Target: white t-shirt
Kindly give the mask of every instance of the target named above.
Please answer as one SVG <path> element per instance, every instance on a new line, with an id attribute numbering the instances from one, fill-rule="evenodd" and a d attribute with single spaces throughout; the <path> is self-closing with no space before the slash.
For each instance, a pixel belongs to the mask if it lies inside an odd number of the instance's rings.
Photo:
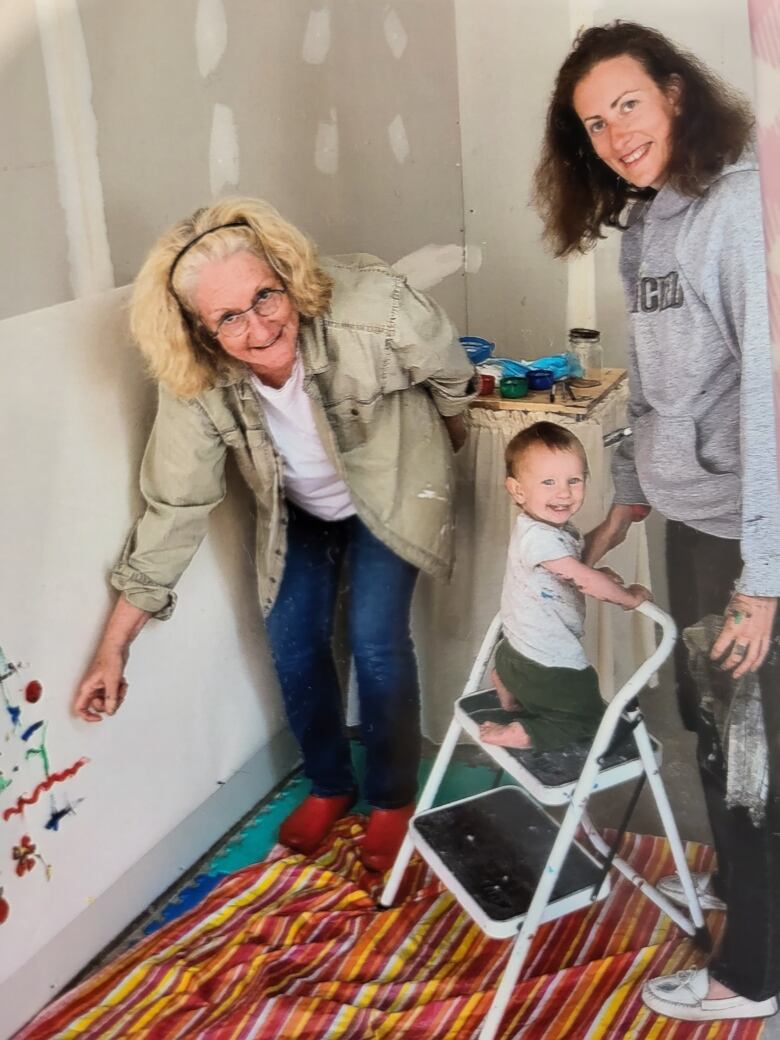
<path id="1" fill-rule="evenodd" d="M 252 384 L 262 404 L 269 431 L 283 459 L 285 494 L 292 502 L 308 512 L 324 520 L 340 520 L 356 514 L 349 490 L 328 456 L 317 431 L 310 398 L 303 388 L 304 373 L 302 360 L 298 355 L 291 375 L 285 384 L 277 389 L 264 384 L 255 374 L 251 375 Z"/>
<path id="2" fill-rule="evenodd" d="M 580 641 L 584 633 L 585 597 L 572 583 L 561 579 L 542 566 L 543 562 L 570 556 L 580 559 L 583 543 L 582 535 L 569 523 L 560 528 L 534 519 L 520 511 L 510 541 L 501 600 L 501 615 L 504 633 L 510 644 L 517 652 L 544 666 L 583 669 L 589 664 Z"/>

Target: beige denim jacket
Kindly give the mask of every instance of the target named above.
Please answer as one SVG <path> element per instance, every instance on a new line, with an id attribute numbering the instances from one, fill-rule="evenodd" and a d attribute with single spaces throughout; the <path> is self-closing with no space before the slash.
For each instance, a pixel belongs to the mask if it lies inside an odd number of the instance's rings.
<path id="1" fill-rule="evenodd" d="M 316 421 L 324 445 L 349 487 L 357 514 L 372 532 L 400 556 L 432 576 L 448 579 L 452 567 L 454 474 L 449 439 L 441 418 L 461 413 L 473 397 L 474 371 L 446 314 L 431 298 L 410 288 L 404 279 L 375 257 L 359 254 L 322 261 L 335 283 L 330 309 L 322 318 L 300 320 L 299 347 L 304 365 L 304 386 L 313 401 Z M 175 605 L 175 586 L 205 535 L 209 513 L 225 496 L 225 459 L 230 449 L 256 502 L 255 561 L 261 606 L 265 616 L 271 611 L 282 577 L 286 547 L 286 511 L 282 461 L 265 424 L 262 406 L 247 375 L 239 371 L 193 399 L 177 398 L 160 386 L 158 411 L 142 463 L 140 485 L 148 507 L 131 532 L 121 558 L 112 575 L 112 584 L 133 604 L 161 619 L 169 617 Z"/>

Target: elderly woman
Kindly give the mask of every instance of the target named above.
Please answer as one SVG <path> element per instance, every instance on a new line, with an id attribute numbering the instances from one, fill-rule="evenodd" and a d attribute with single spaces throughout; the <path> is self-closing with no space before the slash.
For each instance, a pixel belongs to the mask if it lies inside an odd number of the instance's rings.
<path id="1" fill-rule="evenodd" d="M 131 330 L 159 387 L 158 412 L 142 464 L 141 487 L 148 508 L 134 527 L 111 581 L 121 593 L 75 700 L 75 710 L 89 722 L 115 713 L 128 690 L 123 674 L 132 641 L 151 617 L 169 618 L 175 604 L 174 588 L 204 536 L 210 511 L 225 497 L 225 459 L 230 450 L 253 495 L 257 514 L 255 562 L 260 599 L 289 724 L 300 746 L 312 792 L 281 826 L 280 841 L 305 854 L 315 849 L 357 798 L 331 642 L 336 600 L 343 567 L 349 574 L 348 630 L 357 676 L 363 742 L 366 748 L 365 797 L 373 808 L 360 852 L 365 866 L 382 872 L 391 865 L 412 811 L 420 749 L 418 678 L 410 628 L 410 605 L 418 572 L 447 579 L 453 563 L 453 449 L 462 443 L 473 372 L 448 318 L 431 299 L 413 290 L 384 263 L 366 254 L 319 260 L 311 242 L 264 201 L 238 198 L 220 201 L 176 225 L 156 243 L 137 278 L 131 306 Z"/>
<path id="2" fill-rule="evenodd" d="M 670 609 L 681 628 L 708 614 L 723 614 L 722 630 L 711 652 L 737 678 L 760 669 L 768 653 L 780 586 L 780 527 L 764 249 L 758 170 L 750 145 L 752 119 L 748 106 L 694 58 L 652 28 L 620 22 L 582 32 L 559 72 L 548 112 L 544 149 L 536 176 L 536 198 L 557 256 L 588 249 L 610 227 L 622 230 L 621 266 L 631 326 L 629 353 L 631 441 L 624 441 L 614 460 L 615 502 L 606 520 L 590 535 L 585 557 L 591 565 L 623 538 L 632 520 L 652 506 L 666 516 Z M 684 721 L 699 732 L 699 764 L 718 856 L 716 891 L 707 875 L 697 877 L 704 907 L 727 907 L 728 919 L 722 948 L 710 967 L 647 982 L 642 996 L 650 1007 L 668 1016 L 698 1021 L 774 1014 L 780 982 L 780 750 L 777 745 L 780 719 L 764 680 L 764 715 L 768 737 L 770 789 L 763 825 L 754 826 L 744 806 L 730 806 L 725 793 L 726 765 L 711 716 L 699 710 L 683 657 L 678 657 L 678 696 Z M 678 877 L 659 883 L 670 898 L 685 901 Z"/>

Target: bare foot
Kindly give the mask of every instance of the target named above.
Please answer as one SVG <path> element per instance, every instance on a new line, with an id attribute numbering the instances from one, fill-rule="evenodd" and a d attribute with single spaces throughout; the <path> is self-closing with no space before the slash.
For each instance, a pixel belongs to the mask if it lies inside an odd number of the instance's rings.
<path id="1" fill-rule="evenodd" d="M 530 737 L 519 722 L 514 721 L 506 725 L 502 725 L 491 722 L 485 722 L 480 725 L 479 734 L 481 740 L 486 743 L 506 747 L 521 749 L 526 749 L 532 746 Z"/>
<path id="2" fill-rule="evenodd" d="M 516 711 L 518 707 L 518 703 L 516 699 L 505 686 L 494 669 L 491 674 L 491 681 L 493 682 L 501 707 L 506 711 Z"/>
<path id="3" fill-rule="evenodd" d="M 735 992 L 714 979 L 710 977 L 708 993 L 706 999 L 716 1000 L 721 999 L 726 999 L 735 996 Z"/>

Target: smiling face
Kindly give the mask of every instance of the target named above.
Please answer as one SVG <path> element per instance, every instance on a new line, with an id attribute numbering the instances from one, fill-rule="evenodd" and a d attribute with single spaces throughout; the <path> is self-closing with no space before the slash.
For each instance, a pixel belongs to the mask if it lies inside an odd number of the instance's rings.
<path id="1" fill-rule="evenodd" d="M 578 451 L 552 449 L 537 444 L 528 448 L 519 459 L 515 467 L 515 475 L 506 478 L 506 488 L 516 503 L 532 518 L 561 527 L 582 507 L 585 491 L 585 463 Z"/>
<path id="2" fill-rule="evenodd" d="M 208 262 L 199 273 L 191 297 L 199 318 L 212 335 L 220 328 L 215 337 L 220 346 L 227 354 L 248 366 L 263 382 L 276 387 L 282 386 L 290 376 L 295 361 L 299 323 L 298 313 L 288 294 L 278 295 L 279 306 L 272 317 L 263 317 L 249 309 L 263 289 L 284 289 L 278 276 L 267 263 L 248 251 L 240 251 L 225 258 Z M 244 333 L 237 337 L 229 335 L 225 318 L 247 310 L 248 325 Z"/>
<path id="3" fill-rule="evenodd" d="M 673 120 L 679 112 L 680 87 L 678 82 L 671 83 L 666 92 L 662 91 L 638 61 L 628 54 L 598 62 L 578 83 L 573 94 L 573 106 L 584 126 L 596 153 L 603 162 L 628 182 L 639 188 L 651 187 L 658 189 L 665 183 L 670 159 Z"/>

